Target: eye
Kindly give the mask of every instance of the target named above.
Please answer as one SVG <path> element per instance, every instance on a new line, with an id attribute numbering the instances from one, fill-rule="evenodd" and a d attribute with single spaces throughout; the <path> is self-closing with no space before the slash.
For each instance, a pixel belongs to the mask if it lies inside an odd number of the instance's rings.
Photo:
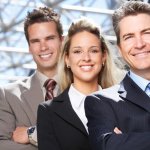
<path id="1" fill-rule="evenodd" d="M 133 35 L 127 35 L 129 36 L 125 36 L 124 39 L 125 40 L 127 40 L 133 38 Z"/>
<path id="2" fill-rule="evenodd" d="M 93 53 L 99 53 L 101 51 L 99 49 L 95 48 L 93 49 L 91 49 L 90 52 Z"/>
<path id="3" fill-rule="evenodd" d="M 36 43 L 40 41 L 37 39 L 33 39 L 35 40 L 30 40 L 30 43 Z"/>
<path id="4" fill-rule="evenodd" d="M 150 34 L 150 31 L 148 31 L 144 33 L 149 34 Z"/>
<path id="5" fill-rule="evenodd" d="M 47 37 L 47 40 L 51 40 L 55 39 L 55 36 L 51 36 Z"/>
<path id="6" fill-rule="evenodd" d="M 92 46 L 91 48 L 90 46 L 89 52 L 92 53 L 99 53 L 100 52 L 100 48 L 97 46 Z"/>
<path id="7" fill-rule="evenodd" d="M 74 52 L 72 53 L 78 54 L 82 53 L 82 51 L 77 49 L 72 51 Z"/>
<path id="8" fill-rule="evenodd" d="M 150 31 L 145 31 L 144 34 L 149 35 L 150 35 Z"/>

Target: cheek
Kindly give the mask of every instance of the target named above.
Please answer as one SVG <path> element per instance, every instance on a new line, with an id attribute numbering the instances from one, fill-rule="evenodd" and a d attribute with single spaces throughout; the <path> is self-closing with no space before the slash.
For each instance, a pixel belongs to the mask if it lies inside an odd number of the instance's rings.
<path id="1" fill-rule="evenodd" d="M 70 60 L 69 59 L 69 63 L 72 69 L 73 66 L 75 66 L 76 62 L 73 60 L 74 61 Z"/>
<path id="2" fill-rule="evenodd" d="M 105 57 L 104 57 L 100 54 L 101 55 L 97 55 L 93 60 L 95 60 L 96 63 L 101 66 L 101 65 L 105 59 Z"/>
<path id="3" fill-rule="evenodd" d="M 57 49 L 55 48 L 60 49 L 61 47 L 61 42 L 57 40 L 53 41 L 49 41 L 48 44 L 49 46 L 54 48 Z"/>
<path id="4" fill-rule="evenodd" d="M 121 49 L 121 53 L 122 57 L 125 57 L 127 55 L 128 51 L 125 49 Z"/>
<path id="5" fill-rule="evenodd" d="M 122 43 L 120 47 L 120 52 L 123 54 L 127 53 L 133 48 L 134 48 L 135 45 L 134 42 L 127 43 L 123 42 Z"/>
<path id="6" fill-rule="evenodd" d="M 74 56 L 70 55 L 68 59 L 70 65 L 74 65 L 77 64 L 78 60 L 79 62 L 79 57 Z"/>
<path id="7" fill-rule="evenodd" d="M 37 45 L 31 45 L 30 48 L 30 53 L 32 53 L 33 54 L 38 52 L 39 50 L 39 46 Z"/>

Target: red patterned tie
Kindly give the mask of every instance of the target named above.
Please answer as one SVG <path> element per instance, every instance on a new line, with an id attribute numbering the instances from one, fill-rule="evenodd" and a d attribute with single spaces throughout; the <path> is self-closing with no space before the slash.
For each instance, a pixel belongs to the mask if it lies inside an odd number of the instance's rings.
<path id="1" fill-rule="evenodd" d="M 53 91 L 56 85 L 56 83 L 53 79 L 49 79 L 45 81 L 44 86 L 46 89 L 45 101 L 50 100 L 52 100 L 54 96 L 53 93 Z"/>

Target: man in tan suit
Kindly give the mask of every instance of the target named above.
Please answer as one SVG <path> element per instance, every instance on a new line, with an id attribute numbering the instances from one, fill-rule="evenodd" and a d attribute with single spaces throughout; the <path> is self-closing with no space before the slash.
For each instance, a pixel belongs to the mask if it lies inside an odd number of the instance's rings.
<path id="1" fill-rule="evenodd" d="M 29 46 L 29 50 L 32 55 L 34 60 L 37 65 L 37 68 L 34 74 L 29 78 L 12 83 L 0 89 L 0 150 L 37 150 L 36 143 L 32 143 L 36 141 L 36 126 L 37 110 L 39 103 L 43 102 L 45 98 L 46 90 L 44 86 L 45 81 L 49 78 L 51 78 L 57 81 L 57 74 L 56 76 L 57 64 L 62 40 L 62 36 L 63 32 L 61 23 L 60 23 L 58 14 L 53 11 L 53 10 L 46 7 L 40 8 L 34 10 L 28 13 L 24 23 L 24 29 L 26 38 Z M 54 92 L 54 96 L 58 95 L 59 91 L 57 83 Z M 35 136 L 35 140 L 31 138 Z"/>

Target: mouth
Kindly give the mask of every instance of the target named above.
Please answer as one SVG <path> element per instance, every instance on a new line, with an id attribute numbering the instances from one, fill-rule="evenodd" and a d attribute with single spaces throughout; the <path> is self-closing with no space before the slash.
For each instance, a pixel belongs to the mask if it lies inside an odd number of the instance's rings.
<path id="1" fill-rule="evenodd" d="M 44 54 L 38 55 L 42 58 L 47 58 L 51 57 L 52 53 L 48 53 L 50 54 Z"/>
<path id="2" fill-rule="evenodd" d="M 150 51 L 145 51 L 143 52 L 138 53 L 132 55 L 134 56 L 144 56 L 150 53 Z"/>
<path id="3" fill-rule="evenodd" d="M 93 67 L 93 65 L 83 65 L 79 67 L 81 68 L 81 69 L 85 71 L 90 71 Z"/>

